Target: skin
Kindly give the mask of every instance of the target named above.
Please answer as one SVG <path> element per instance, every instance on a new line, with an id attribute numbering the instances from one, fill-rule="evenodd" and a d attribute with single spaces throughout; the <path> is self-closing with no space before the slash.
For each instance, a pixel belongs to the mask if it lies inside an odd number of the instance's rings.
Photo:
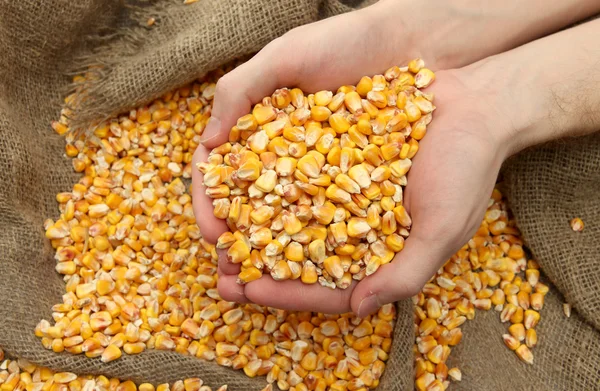
<path id="1" fill-rule="evenodd" d="M 373 275 L 345 290 L 332 290 L 318 285 L 304 285 L 299 280 L 275 282 L 268 275 L 243 286 L 235 283 L 240 266 L 231 264 L 219 253 L 219 292 L 224 299 L 239 302 L 253 302 L 278 308 L 336 313 L 352 311 L 361 316 L 368 315 L 384 304 L 413 296 L 447 259 L 472 237 L 480 223 L 502 162 L 510 156 L 528 147 L 561 137 L 588 134 L 600 128 L 600 93 L 589 85 L 600 80 L 600 71 L 597 66 L 600 56 L 596 42 L 600 42 L 600 20 L 549 36 L 514 49 L 510 49 L 600 11 L 598 1 L 571 0 L 552 4 L 541 2 L 488 1 L 486 7 L 477 2 L 462 0 L 443 2 L 420 2 L 423 20 L 407 22 L 398 17 L 410 4 L 406 1 L 386 0 L 366 9 L 298 28 L 269 44 L 254 58 L 222 78 L 217 85 L 212 119 L 194 156 L 194 161 L 204 161 L 211 149 L 226 141 L 228 132 L 239 117 L 250 111 L 251 105 L 282 86 L 298 86 L 308 93 L 354 83 L 363 75 L 380 73 L 392 65 L 405 63 L 415 57 L 425 58 L 428 66 L 437 71 L 435 83 L 427 90 L 434 93 L 437 109 L 409 173 L 405 196 L 405 205 L 413 220 L 410 237 L 391 263 L 383 266 Z M 194 210 L 205 238 L 213 243 L 226 228 L 224 222 L 213 217 L 211 200 L 204 195 L 201 173 L 193 169 L 193 194 Z M 421 42 L 422 30 L 431 32 L 431 42 Z M 390 34 L 398 28 L 407 34 Z M 423 29 L 423 25 L 437 28 Z"/>

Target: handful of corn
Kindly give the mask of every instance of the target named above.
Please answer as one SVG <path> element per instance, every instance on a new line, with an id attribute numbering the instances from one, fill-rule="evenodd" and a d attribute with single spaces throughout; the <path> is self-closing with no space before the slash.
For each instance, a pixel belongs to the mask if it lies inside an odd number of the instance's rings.
<path id="1" fill-rule="evenodd" d="M 356 86 L 342 86 L 335 94 L 331 91 L 321 91 L 306 96 L 300 89 L 279 89 L 254 107 L 251 113 L 240 118 L 230 132 L 228 142 L 212 150 L 207 162 L 198 163 L 197 168 L 203 173 L 207 196 L 213 198 L 214 216 L 226 220 L 231 231 L 219 236 L 217 248 L 226 249 L 229 262 L 242 265 L 238 280 L 242 284 L 254 281 L 267 272 L 275 280 L 299 279 L 306 284 L 319 283 L 325 287 L 345 289 L 352 283 L 374 273 L 382 265 L 390 262 L 396 253 L 402 250 L 411 225 L 411 219 L 403 204 L 403 188 L 407 183 L 406 176 L 432 117 L 434 97 L 419 90 L 434 82 L 434 72 L 424 67 L 423 60 L 417 59 L 402 68 L 394 66 L 381 75 L 362 78 Z"/>

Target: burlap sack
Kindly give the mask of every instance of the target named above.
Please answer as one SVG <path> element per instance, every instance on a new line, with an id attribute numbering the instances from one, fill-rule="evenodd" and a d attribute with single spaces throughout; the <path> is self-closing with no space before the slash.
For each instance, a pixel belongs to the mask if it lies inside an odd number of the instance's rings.
<path id="1" fill-rule="evenodd" d="M 200 375 L 212 387 L 227 383 L 233 391 L 262 389 L 265 379 L 248 379 L 244 374 L 175 353 L 148 351 L 107 364 L 83 357 L 46 351 L 32 332 L 38 320 L 50 317 L 50 307 L 59 300 L 65 286 L 54 270 L 53 252 L 44 237 L 42 225 L 45 217 L 57 217 L 56 193 L 69 190 L 77 178 L 63 153 L 64 141 L 50 130 L 49 124 L 58 114 L 69 83 L 66 72 L 92 64 L 101 64 L 100 81 L 92 89 L 78 120 L 99 119 L 142 104 L 232 59 L 252 53 L 291 28 L 364 5 L 362 1 L 316 0 L 206 0 L 184 7 L 179 0 L 164 0 L 137 8 L 125 7 L 120 0 L 35 0 L 7 1 L 0 2 L 0 344 L 8 353 L 54 369 L 158 383 Z M 506 175 L 509 193 L 519 224 L 550 279 L 579 311 L 566 320 L 561 309 L 563 299 L 556 290 L 549 294 L 539 327 L 540 345 L 535 350 L 535 366 L 522 365 L 503 345 L 500 337 L 506 326 L 499 323 L 497 312 L 481 313 L 465 326 L 463 342 L 453 351 L 450 364 L 460 365 L 464 380 L 453 389 L 478 390 L 567 390 L 587 390 L 600 388 L 600 338 L 597 332 L 600 303 L 597 243 L 600 212 L 599 190 L 600 140 L 541 149 L 513 160 Z M 381 384 L 381 390 L 410 390 L 413 386 L 413 332 L 411 303 L 403 302 L 398 305 L 399 314 L 392 353 Z M 567 225 L 569 217 L 580 215 L 588 225 L 582 234 L 572 234 Z M 132 25 L 130 16 L 143 24 L 152 15 L 158 22 L 152 29 Z"/>

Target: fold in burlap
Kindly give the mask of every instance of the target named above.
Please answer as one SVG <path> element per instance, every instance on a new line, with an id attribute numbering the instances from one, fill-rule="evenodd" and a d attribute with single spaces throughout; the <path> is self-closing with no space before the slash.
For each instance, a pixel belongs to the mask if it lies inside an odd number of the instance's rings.
<path id="1" fill-rule="evenodd" d="M 42 225 L 45 217 L 57 217 L 56 193 L 69 190 L 79 176 L 74 174 L 69 160 L 63 156 L 64 141 L 50 130 L 49 122 L 57 118 L 69 81 L 64 74 L 87 65 L 100 65 L 97 84 L 91 85 L 78 120 L 96 120 L 138 106 L 233 59 L 252 54 L 273 39 L 294 27 L 367 4 L 361 1 L 313 0 L 203 0 L 186 7 L 178 0 L 163 0 L 138 8 L 124 7 L 122 1 L 90 0 L 25 0 L 0 2 L 0 256 L 0 345 L 11 355 L 59 370 L 105 375 L 157 383 L 199 376 L 213 387 L 226 383 L 235 391 L 261 389 L 265 379 L 249 379 L 240 373 L 176 353 L 149 351 L 102 365 L 99 360 L 46 351 L 32 332 L 38 320 L 50 317 L 51 306 L 59 301 L 65 285 L 54 270 L 53 252 L 45 238 Z M 596 138 L 543 148 L 517 157 L 507 165 L 505 176 L 512 208 L 531 248 L 552 282 L 578 310 L 569 320 L 562 313 L 563 298 L 555 290 L 549 295 L 538 328 L 540 339 L 533 368 L 520 363 L 503 345 L 500 336 L 507 328 L 499 322 L 497 312 L 478 313 L 476 320 L 465 325 L 463 342 L 452 352 L 450 364 L 461 366 L 464 380 L 453 389 L 478 390 L 587 390 L 599 388 L 600 339 L 596 329 L 600 324 L 599 260 L 600 186 L 600 138 Z M 412 304 L 404 302 L 398 304 L 398 317 L 390 359 L 380 387 L 385 391 L 413 389 L 413 346 Z M 568 219 L 580 215 L 586 223 L 586 230 L 578 235 L 569 230 Z M 142 26 L 149 16 L 155 17 L 158 23 L 149 29 Z"/>

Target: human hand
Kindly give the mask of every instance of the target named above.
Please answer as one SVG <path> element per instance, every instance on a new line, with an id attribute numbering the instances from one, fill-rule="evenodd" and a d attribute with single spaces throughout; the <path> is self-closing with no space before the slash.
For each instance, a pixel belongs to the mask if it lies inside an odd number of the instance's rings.
<path id="1" fill-rule="evenodd" d="M 203 136 L 203 146 L 198 147 L 193 160 L 194 164 L 207 158 L 210 149 L 226 141 L 228 132 L 239 117 L 249 112 L 250 106 L 280 87 L 296 86 L 308 92 L 335 88 L 347 83 L 356 83 L 361 76 L 379 73 L 393 65 L 401 64 L 418 57 L 426 59 L 429 67 L 434 70 L 458 68 L 527 42 L 597 13 L 600 8 L 600 3 L 592 0 L 571 0 L 549 3 L 545 0 L 532 0 L 525 3 L 519 0 L 506 0 L 488 3 L 483 8 L 478 0 L 419 1 L 409 0 L 381 0 L 372 6 L 294 29 L 269 44 L 251 60 L 223 77 L 218 83 L 212 117 Z M 225 223 L 213 217 L 211 201 L 204 194 L 201 174 L 193 170 L 194 213 L 202 221 L 201 230 L 207 240 L 214 242 L 226 228 Z"/>
<path id="2" fill-rule="evenodd" d="M 354 83 L 364 75 L 379 73 L 393 65 L 403 63 L 418 56 L 408 49 L 415 47 L 410 32 L 404 32 L 400 17 L 393 21 L 389 14 L 398 15 L 399 1 L 384 1 L 371 7 L 297 28 L 272 42 L 253 58 L 220 79 L 217 85 L 211 119 L 203 135 L 202 142 L 194 154 L 193 167 L 198 162 L 206 160 L 211 149 L 227 141 L 229 131 L 239 118 L 250 111 L 251 106 L 280 87 L 297 86 L 306 91 L 333 89 L 348 83 Z M 192 169 L 194 211 L 203 235 L 210 243 L 215 243 L 221 233 L 227 230 L 225 222 L 214 217 L 212 200 L 206 196 L 201 172 Z M 227 262 L 224 251 L 219 251 L 219 270 L 222 275 L 220 287 L 227 286 L 225 282 L 230 278 L 234 281 L 240 267 Z M 243 300 L 242 287 L 230 284 L 233 292 L 223 291 L 224 298 L 237 301 Z"/>
<path id="3" fill-rule="evenodd" d="M 597 65 L 600 55 L 595 49 L 600 32 L 600 20 L 596 20 L 457 70 L 439 72 L 431 89 L 435 94 L 437 109 L 409 173 L 405 196 L 405 205 L 412 217 L 413 226 L 404 248 L 391 263 L 384 265 L 373 275 L 360 282 L 354 289 L 350 302 L 350 308 L 360 316 L 368 315 L 384 304 L 414 295 L 448 258 L 473 236 L 481 221 L 502 162 L 510 156 L 530 147 L 558 139 L 585 135 L 597 132 L 600 126 L 600 116 L 596 108 L 600 103 L 600 96 L 591 81 L 600 79 Z M 562 53 L 561 59 L 556 58 L 556 52 Z"/>
<path id="4" fill-rule="evenodd" d="M 519 0 L 506 0 L 488 3 L 483 9 L 478 0 L 452 0 L 441 2 L 433 0 L 381 0 L 372 6 L 294 29 L 272 42 L 253 58 L 222 78 L 217 85 L 212 117 L 203 135 L 203 146 L 198 147 L 193 160 L 194 164 L 207 158 L 209 150 L 227 141 L 227 134 L 238 118 L 249 112 L 252 105 L 278 88 L 296 86 L 308 92 L 336 88 L 345 84 L 355 84 L 361 76 L 379 73 L 390 67 L 418 57 L 426 59 L 428 67 L 434 70 L 458 68 L 529 41 L 597 12 L 598 3 L 590 0 L 568 0 L 549 4 L 544 0 L 534 0 L 524 3 Z M 213 243 L 226 228 L 225 223 L 213 217 L 211 201 L 204 194 L 201 174 L 193 170 L 194 213 L 202 221 L 201 230 L 207 240 Z"/>
<path id="5" fill-rule="evenodd" d="M 405 63 L 421 54 L 415 50 L 417 43 L 430 49 L 431 53 L 425 53 L 430 68 L 444 67 L 452 63 L 445 60 L 435 61 L 433 53 L 444 58 L 447 43 L 442 47 L 437 39 L 430 42 L 416 35 L 430 25 L 439 25 L 452 13 L 456 21 L 461 19 L 455 9 L 441 7 L 419 10 L 412 8 L 416 14 L 424 15 L 420 23 L 415 22 L 413 17 L 404 18 L 411 0 L 383 0 L 370 7 L 297 28 L 272 42 L 253 58 L 218 81 L 211 119 L 203 135 L 202 142 L 194 154 L 193 165 L 206 160 L 211 149 L 227 141 L 229 131 L 239 118 L 250 111 L 250 106 L 280 87 L 298 86 L 305 91 L 333 89 L 348 83 L 355 83 L 364 75 L 380 73 L 393 65 Z M 215 243 L 220 234 L 228 229 L 225 222 L 214 217 L 212 202 L 205 194 L 202 175 L 199 170 L 192 170 L 194 211 L 204 237 L 210 242 Z M 222 250 L 219 254 L 219 271 L 225 276 L 219 286 L 223 287 L 229 275 L 237 275 L 240 266 L 228 263 Z M 240 287 L 236 287 L 235 293 L 230 296 L 225 290 L 224 295 L 232 300 L 241 300 Z M 455 50 L 452 62 L 461 61 L 460 50 Z M 465 56 L 470 46 L 464 46 Z"/>
<path id="6" fill-rule="evenodd" d="M 406 193 L 406 206 L 413 215 L 413 229 L 404 249 L 391 264 L 384 266 L 390 273 L 381 271 L 346 290 L 329 290 L 316 285 L 306 286 L 297 281 L 275 282 L 266 276 L 243 287 L 234 283 L 240 267 L 227 263 L 225 257 L 219 256 L 219 291 L 226 300 L 242 302 L 250 301 L 282 308 L 328 312 L 359 311 L 363 315 L 380 304 L 407 297 L 416 292 L 447 258 L 470 238 L 479 223 L 501 162 L 513 149 L 508 147 L 505 117 L 495 110 L 504 103 L 494 91 L 498 76 L 505 68 L 496 68 L 479 79 L 471 75 L 480 68 L 476 66 L 465 70 L 438 72 L 438 81 L 433 85 L 438 109 L 412 168 Z M 403 51 L 381 48 L 367 52 L 373 56 L 356 56 L 357 48 L 370 50 L 374 31 L 387 32 L 391 30 L 373 28 L 385 25 L 364 10 L 300 28 L 275 41 L 253 59 L 223 78 L 218 85 L 212 122 L 207 128 L 204 139 L 205 148 L 199 147 L 194 157 L 195 162 L 206 159 L 209 149 L 226 141 L 228 131 L 238 117 L 248 112 L 252 104 L 278 87 L 297 85 L 308 92 L 356 82 L 360 75 L 377 73 L 390 64 L 406 62 L 402 59 L 377 57 L 376 52 L 397 53 Z M 195 214 L 200 222 L 203 235 L 213 243 L 226 228 L 224 222 L 214 218 L 210 201 L 204 194 L 201 175 L 193 169 Z M 433 69 L 454 63 L 462 64 L 464 58 L 457 60 L 456 50 L 453 60 L 434 61 Z M 408 32 L 406 38 L 398 44 L 402 47 L 413 47 Z M 267 82 L 257 86 L 256 80 L 264 81 L 260 74 L 270 75 Z M 355 36 L 367 37 L 368 44 L 361 44 Z M 367 20 L 370 28 L 364 30 L 359 27 Z M 365 12 L 361 18 L 351 19 L 361 12 Z"/>
<path id="7" fill-rule="evenodd" d="M 350 309 L 360 316 L 365 316 L 375 311 L 382 305 L 416 295 L 439 268 L 473 236 L 479 227 L 485 212 L 502 163 L 512 150 L 507 138 L 509 133 L 507 118 L 495 107 L 501 98 L 491 85 L 493 72 L 478 78 L 472 66 L 465 69 L 439 72 L 431 89 L 435 96 L 436 110 L 431 124 L 409 171 L 404 201 L 413 223 L 403 250 L 397 254 L 391 263 L 381 266 L 378 271 L 356 285 L 346 309 Z"/>
<path id="8" fill-rule="evenodd" d="M 413 229 L 404 249 L 392 263 L 383 266 L 375 274 L 346 290 L 333 290 L 316 285 L 305 285 L 298 281 L 274 282 L 269 275 L 240 287 L 236 282 L 238 269 L 230 273 L 222 268 L 218 286 L 221 294 L 227 300 L 250 301 L 275 307 L 299 310 L 317 310 L 325 312 L 343 312 L 354 310 L 362 315 L 375 310 L 379 305 L 414 295 L 443 263 L 471 237 L 481 221 L 499 169 L 508 149 L 500 135 L 493 132 L 493 125 L 501 125 L 503 116 L 494 110 L 494 96 L 488 96 L 487 85 L 471 78 L 474 73 L 469 69 L 458 71 L 440 71 L 433 87 L 438 107 L 426 136 L 420 143 L 420 150 L 414 159 L 413 167 L 409 173 L 405 197 L 405 205 L 413 217 Z"/>

